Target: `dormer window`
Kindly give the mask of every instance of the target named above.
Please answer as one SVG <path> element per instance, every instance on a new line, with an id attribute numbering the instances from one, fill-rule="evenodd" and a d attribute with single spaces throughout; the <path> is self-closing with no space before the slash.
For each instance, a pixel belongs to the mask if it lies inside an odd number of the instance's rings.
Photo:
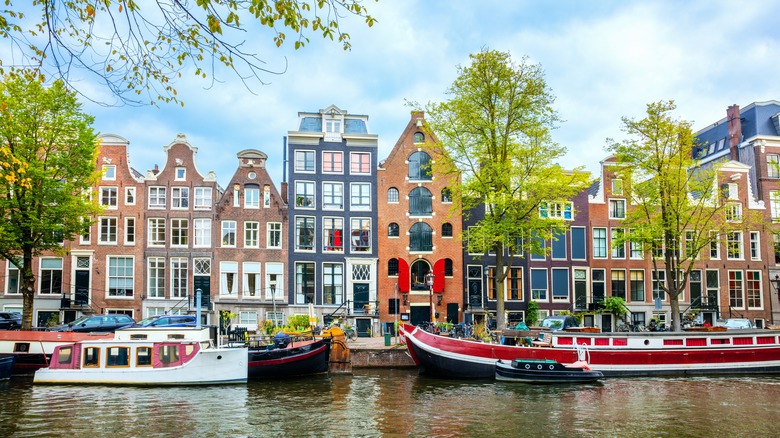
<path id="1" fill-rule="evenodd" d="M 342 119 L 330 118 L 325 118 L 323 126 L 325 134 L 325 140 L 336 141 L 340 140 L 343 127 Z"/>
<path id="2" fill-rule="evenodd" d="M 621 179 L 613 179 L 612 182 L 612 194 L 618 196 L 622 196 L 623 194 L 623 180 Z"/>
<path id="3" fill-rule="evenodd" d="M 107 180 L 111 181 L 116 180 L 116 166 L 114 165 L 103 165 L 102 169 L 103 171 L 103 180 Z"/>
<path id="4" fill-rule="evenodd" d="M 413 140 L 415 144 L 420 143 L 424 143 L 424 137 L 423 133 L 419 132 L 416 132 L 414 135 Z"/>
<path id="5" fill-rule="evenodd" d="M 181 167 L 177 167 L 175 170 L 175 180 L 178 181 L 182 181 L 186 180 L 186 168 Z"/>

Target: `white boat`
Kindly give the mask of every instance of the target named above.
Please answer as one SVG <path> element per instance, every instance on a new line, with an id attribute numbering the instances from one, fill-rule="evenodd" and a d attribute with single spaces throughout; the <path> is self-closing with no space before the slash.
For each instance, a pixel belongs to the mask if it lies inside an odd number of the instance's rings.
<path id="1" fill-rule="evenodd" d="M 210 338 L 208 329 L 175 328 L 157 329 L 142 328 L 116 331 L 114 338 L 86 340 L 60 345 L 55 348 L 48 367 L 36 370 L 33 383 L 50 384 L 154 385 L 197 385 L 243 383 L 248 379 L 247 348 L 216 348 Z"/>

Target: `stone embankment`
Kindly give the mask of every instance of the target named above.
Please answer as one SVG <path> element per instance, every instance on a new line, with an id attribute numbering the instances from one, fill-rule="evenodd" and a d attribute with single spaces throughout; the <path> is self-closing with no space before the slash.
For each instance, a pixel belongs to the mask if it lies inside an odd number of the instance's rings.
<path id="1" fill-rule="evenodd" d="M 397 338 L 393 337 L 390 341 L 390 345 L 386 347 L 384 337 L 373 337 L 369 338 L 359 338 L 355 341 L 348 342 L 351 358 L 351 363 L 353 368 L 391 367 L 416 367 L 411 358 L 407 353 L 407 349 L 405 345 L 399 343 Z"/>

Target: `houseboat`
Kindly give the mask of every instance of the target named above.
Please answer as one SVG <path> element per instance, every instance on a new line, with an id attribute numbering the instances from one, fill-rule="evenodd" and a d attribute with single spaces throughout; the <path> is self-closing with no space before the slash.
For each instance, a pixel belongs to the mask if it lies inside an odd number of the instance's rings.
<path id="1" fill-rule="evenodd" d="M 113 338 L 113 333 L 86 333 L 64 332 L 29 331 L 0 331 L 0 354 L 11 354 L 15 356 L 15 361 L 12 373 L 15 375 L 32 374 L 37 370 L 48 365 L 52 354 L 57 346 L 70 344 L 84 340 L 107 339 Z"/>

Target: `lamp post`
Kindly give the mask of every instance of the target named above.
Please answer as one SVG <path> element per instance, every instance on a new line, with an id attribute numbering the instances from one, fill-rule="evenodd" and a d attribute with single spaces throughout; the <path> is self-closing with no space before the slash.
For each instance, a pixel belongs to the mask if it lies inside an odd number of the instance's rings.
<path id="1" fill-rule="evenodd" d="M 276 282 L 270 282 L 269 288 L 270 288 L 271 293 L 272 297 L 273 311 L 273 322 L 275 328 L 276 326 L 276 315 L 277 317 L 276 311 L 275 294 L 276 286 Z"/>
<path id="2" fill-rule="evenodd" d="M 429 300 L 430 304 L 431 314 L 430 322 L 434 323 L 435 319 L 435 311 L 433 305 L 433 287 L 435 275 L 430 270 L 425 276 L 426 285 L 428 286 L 429 290 Z"/>
<path id="3" fill-rule="evenodd" d="M 774 288 L 778 296 L 778 300 L 780 303 L 780 275 L 776 274 L 775 273 L 774 279 L 770 280 L 770 284 L 775 287 Z M 772 323 L 774 324 L 778 323 L 774 320 L 774 312 L 772 308 L 773 304 L 770 298 L 769 302 L 770 306 L 770 313 L 772 316 Z"/>

